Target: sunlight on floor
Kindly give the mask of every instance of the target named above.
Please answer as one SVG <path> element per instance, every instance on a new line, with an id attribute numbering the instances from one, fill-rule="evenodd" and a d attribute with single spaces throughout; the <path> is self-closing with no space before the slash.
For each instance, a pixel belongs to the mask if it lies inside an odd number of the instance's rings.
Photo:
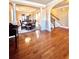
<path id="1" fill-rule="evenodd" d="M 41 31 L 37 30 L 34 32 L 36 33 L 36 37 L 39 38 L 40 32 Z"/>
<path id="2" fill-rule="evenodd" d="M 31 42 L 31 38 L 30 37 L 26 37 L 25 39 L 25 43 L 29 44 Z"/>

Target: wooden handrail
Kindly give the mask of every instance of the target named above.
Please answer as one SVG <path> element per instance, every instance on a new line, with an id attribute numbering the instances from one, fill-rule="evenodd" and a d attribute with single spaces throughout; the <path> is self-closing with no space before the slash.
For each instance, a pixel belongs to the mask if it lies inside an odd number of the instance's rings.
<path id="1" fill-rule="evenodd" d="M 61 20 L 60 19 L 51 13 L 51 16 L 53 16 L 52 19 L 53 17 L 57 20 Z"/>
<path id="2" fill-rule="evenodd" d="M 51 13 L 51 18 L 52 16 L 53 22 L 51 19 L 51 23 L 52 21 L 55 29 L 55 22 L 56 20 L 60 20 L 60 19 Z"/>

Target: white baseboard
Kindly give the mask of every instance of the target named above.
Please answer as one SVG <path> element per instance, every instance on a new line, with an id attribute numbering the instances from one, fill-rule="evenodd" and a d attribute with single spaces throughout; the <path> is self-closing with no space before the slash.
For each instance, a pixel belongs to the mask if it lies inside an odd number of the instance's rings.
<path id="1" fill-rule="evenodd" d="M 69 29 L 69 27 L 65 26 L 59 26 L 66 29 Z"/>
<path id="2" fill-rule="evenodd" d="M 13 36 L 9 36 L 9 38 L 14 38 L 15 36 L 14 34 Z"/>

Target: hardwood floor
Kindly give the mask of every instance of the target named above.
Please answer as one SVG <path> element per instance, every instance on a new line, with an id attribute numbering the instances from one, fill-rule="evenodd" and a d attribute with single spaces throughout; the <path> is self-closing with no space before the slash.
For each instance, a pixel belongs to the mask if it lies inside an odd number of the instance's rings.
<path id="1" fill-rule="evenodd" d="M 68 55 L 69 57 L 69 33 L 68 35 L 69 30 L 67 29 L 60 28 L 56 28 L 50 32 L 45 32 L 47 31 L 42 32 L 36 31 L 37 32 L 26 33 L 20 34 L 18 40 L 18 49 L 15 49 L 14 46 L 15 46 L 14 43 L 13 43 L 10 40 L 10 44 L 11 42 L 12 44 L 10 45 L 9 52 L 9 56 L 10 58 L 8 59 L 69 59 Z"/>

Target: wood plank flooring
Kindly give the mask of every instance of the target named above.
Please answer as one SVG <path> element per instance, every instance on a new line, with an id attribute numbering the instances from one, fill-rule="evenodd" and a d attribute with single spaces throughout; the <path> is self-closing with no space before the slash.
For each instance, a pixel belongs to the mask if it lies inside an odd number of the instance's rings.
<path id="1" fill-rule="evenodd" d="M 19 34 L 18 43 L 18 49 L 15 49 L 14 44 L 14 39 L 10 41 L 9 55 L 9 59 L 69 59 L 68 55 L 69 57 L 69 32 L 68 34 L 69 30 L 68 29 L 60 28 L 56 28 L 50 32 L 45 32 L 47 31 L 40 32 L 39 30 L 35 32 L 27 33 Z"/>

